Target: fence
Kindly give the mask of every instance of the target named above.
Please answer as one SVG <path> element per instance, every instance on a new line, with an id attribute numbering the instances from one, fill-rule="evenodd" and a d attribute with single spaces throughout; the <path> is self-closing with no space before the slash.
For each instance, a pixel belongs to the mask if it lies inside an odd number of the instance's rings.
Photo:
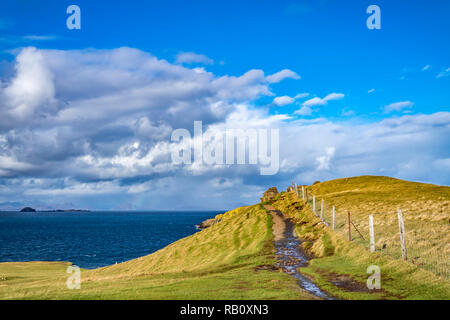
<path id="1" fill-rule="evenodd" d="M 290 190 L 296 194 L 299 198 L 307 201 L 316 216 L 320 218 L 325 225 L 346 238 L 363 246 L 369 250 L 383 253 L 397 259 L 406 260 L 445 279 L 450 279 L 450 244 L 440 237 L 448 232 L 448 227 L 438 222 L 425 222 L 433 225 L 427 228 L 423 227 L 424 221 L 413 217 L 402 211 L 372 214 L 369 212 L 365 214 L 353 214 L 329 204 L 325 200 L 310 193 L 305 186 L 296 187 L 295 182 Z"/>

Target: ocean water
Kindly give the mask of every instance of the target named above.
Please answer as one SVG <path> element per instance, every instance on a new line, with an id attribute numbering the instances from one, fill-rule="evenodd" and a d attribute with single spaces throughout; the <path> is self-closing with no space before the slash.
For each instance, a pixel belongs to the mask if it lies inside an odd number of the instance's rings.
<path id="1" fill-rule="evenodd" d="M 0 262 L 25 261 L 69 261 L 83 268 L 95 268 L 125 261 L 153 253 L 173 242 L 197 232 L 195 225 L 222 212 L 94 212 L 34 213 L 0 212 Z"/>

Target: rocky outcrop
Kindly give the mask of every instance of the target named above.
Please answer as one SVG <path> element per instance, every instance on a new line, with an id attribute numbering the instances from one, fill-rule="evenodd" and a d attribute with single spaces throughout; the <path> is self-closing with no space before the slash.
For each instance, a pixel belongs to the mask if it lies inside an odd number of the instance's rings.
<path id="1" fill-rule="evenodd" d="M 271 187 L 265 192 L 264 193 L 262 199 L 261 197 L 261 202 L 273 201 L 278 194 L 279 194 L 277 188 L 275 187 Z"/>
<path id="2" fill-rule="evenodd" d="M 201 230 L 209 227 L 219 222 L 219 220 L 213 219 L 208 219 L 196 225 L 196 228 Z"/>
<path id="3" fill-rule="evenodd" d="M 26 207 L 24 208 L 19 212 L 36 212 L 36 210 L 30 207 Z"/>

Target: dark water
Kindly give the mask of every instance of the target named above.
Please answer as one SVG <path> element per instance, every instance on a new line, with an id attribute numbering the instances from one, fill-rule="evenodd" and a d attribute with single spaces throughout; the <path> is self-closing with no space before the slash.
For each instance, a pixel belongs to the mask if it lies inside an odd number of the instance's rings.
<path id="1" fill-rule="evenodd" d="M 83 268 L 95 268 L 129 260 L 152 253 L 179 239 L 191 235 L 197 231 L 195 225 L 208 218 L 214 217 L 218 212 L 115 212 L 63 213 L 32 213 L 0 212 L 0 262 L 17 261 L 69 261 Z"/>

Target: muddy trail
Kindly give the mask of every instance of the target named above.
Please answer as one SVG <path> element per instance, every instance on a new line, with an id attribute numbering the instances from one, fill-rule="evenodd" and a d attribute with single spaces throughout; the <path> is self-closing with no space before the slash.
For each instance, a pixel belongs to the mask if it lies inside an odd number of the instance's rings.
<path id="1" fill-rule="evenodd" d="M 279 267 L 285 272 L 291 275 L 297 279 L 300 286 L 308 292 L 317 297 L 323 299 L 330 300 L 335 299 L 323 291 L 310 280 L 299 272 L 298 273 L 298 268 L 307 266 L 310 260 L 307 255 L 303 250 L 301 246 L 301 241 L 297 236 L 295 232 L 295 226 L 293 222 L 281 212 L 276 210 L 271 205 L 266 205 L 265 208 L 270 211 L 273 217 L 273 226 L 274 242 L 276 250 L 276 255 Z"/>

